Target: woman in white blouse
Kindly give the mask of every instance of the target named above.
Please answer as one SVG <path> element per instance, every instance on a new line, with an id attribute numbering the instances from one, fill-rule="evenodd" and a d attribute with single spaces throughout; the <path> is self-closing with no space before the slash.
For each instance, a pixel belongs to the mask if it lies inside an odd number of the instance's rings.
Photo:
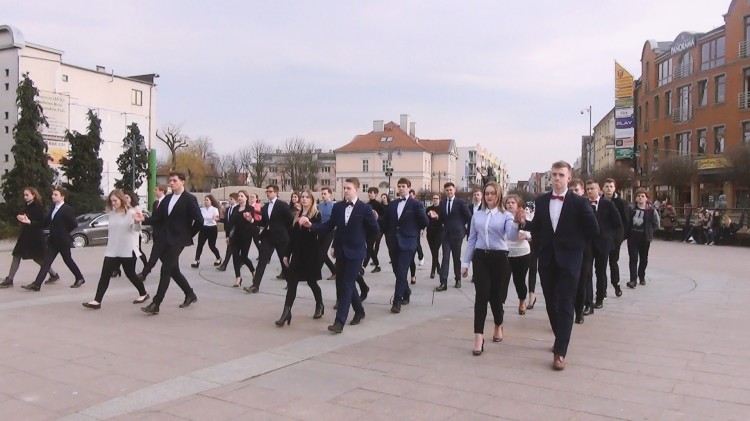
<path id="1" fill-rule="evenodd" d="M 220 266 L 222 261 L 219 251 L 216 245 L 218 230 L 217 222 L 221 219 L 218 208 L 218 201 L 210 194 L 204 198 L 204 206 L 200 207 L 204 222 L 199 232 L 198 243 L 195 256 L 195 262 L 190 266 L 194 268 L 199 268 L 200 259 L 204 246 L 206 242 L 216 258 L 213 266 Z"/>
<path id="2" fill-rule="evenodd" d="M 526 276 L 529 269 L 530 255 L 531 250 L 528 240 L 531 234 L 526 231 L 520 231 L 520 235 L 518 239 L 508 239 L 507 242 L 509 251 L 508 258 L 510 271 L 506 274 L 510 278 L 512 274 L 513 283 L 515 287 L 519 301 L 518 313 L 523 316 L 527 311 L 526 302 L 527 295 L 526 280 Z M 519 195 L 511 194 L 505 197 L 505 210 L 514 215 L 523 203 Z M 509 278 L 504 284 L 509 285 Z M 507 295 L 508 288 L 505 289 Z M 504 302 L 506 297 L 502 297 Z"/>
<path id="3" fill-rule="evenodd" d="M 128 208 L 125 201 L 125 195 L 121 190 L 115 189 L 109 194 L 107 206 L 108 224 L 108 241 L 96 294 L 94 300 L 82 303 L 84 307 L 92 309 L 99 309 L 109 284 L 113 271 L 121 265 L 126 276 L 139 292 L 139 297 L 132 302 L 136 304 L 141 303 L 150 298 L 145 289 L 143 283 L 137 276 L 135 272 L 136 258 L 141 254 L 138 250 L 138 238 L 140 234 L 140 223 L 135 222 L 134 215 L 138 212 L 133 208 Z"/>
<path id="4" fill-rule="evenodd" d="M 518 239 L 518 228 L 514 221 L 514 215 L 504 210 L 501 205 L 502 201 L 501 192 L 496 182 L 488 182 L 483 189 L 483 204 L 482 209 L 474 214 L 471 221 L 468 243 L 462 262 L 462 276 L 467 278 L 469 265 L 473 264 L 474 279 L 476 294 L 474 312 L 474 329 L 475 337 L 473 355 L 478 356 L 482 354 L 484 346 L 483 334 L 488 302 L 492 311 L 495 325 L 493 337 L 493 342 L 500 342 L 503 337 L 502 323 L 503 324 L 502 292 L 504 288 L 507 295 L 508 248 L 507 239 Z"/>

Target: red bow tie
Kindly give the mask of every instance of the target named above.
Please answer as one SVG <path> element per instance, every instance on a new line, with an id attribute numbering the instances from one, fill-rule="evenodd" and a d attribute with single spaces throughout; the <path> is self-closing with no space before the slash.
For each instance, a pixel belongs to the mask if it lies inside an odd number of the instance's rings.
<path id="1" fill-rule="evenodd" d="M 557 200 L 564 201 L 564 195 L 558 195 L 552 194 L 551 199 L 553 200 Z"/>

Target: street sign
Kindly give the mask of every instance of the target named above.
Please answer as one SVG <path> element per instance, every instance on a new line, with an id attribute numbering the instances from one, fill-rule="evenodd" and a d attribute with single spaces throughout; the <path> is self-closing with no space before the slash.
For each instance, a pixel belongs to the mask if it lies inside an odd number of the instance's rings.
<path id="1" fill-rule="evenodd" d="M 385 176 L 390 177 L 393 175 L 392 171 L 386 171 L 385 174 Z"/>

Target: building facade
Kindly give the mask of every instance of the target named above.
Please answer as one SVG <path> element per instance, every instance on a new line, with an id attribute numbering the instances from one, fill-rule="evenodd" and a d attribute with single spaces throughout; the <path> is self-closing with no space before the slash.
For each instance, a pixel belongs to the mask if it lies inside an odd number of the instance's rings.
<path id="1" fill-rule="evenodd" d="M 156 96 L 155 74 L 125 77 L 117 75 L 101 66 L 91 69 L 63 63 L 63 51 L 26 42 L 21 32 L 10 26 L 0 26 L 0 129 L 0 172 L 6 173 L 15 166 L 11 149 L 14 143 L 13 130 L 18 120 L 18 109 L 16 103 L 16 90 L 23 74 L 28 73 L 40 93 L 38 100 L 49 123 L 49 127 L 42 128 L 42 133 L 48 145 L 51 166 L 59 171 L 60 160 L 68 154 L 69 146 L 65 138 L 66 130 L 85 133 L 88 123 L 85 116 L 91 108 L 101 120 L 103 142 L 99 153 L 103 161 L 102 189 L 105 193 L 113 189 L 116 179 L 121 178 L 115 160 L 123 151 L 122 144 L 129 124 L 137 123 L 148 148 L 154 147 L 156 124 L 155 118 Z M 143 197 L 147 194 L 148 187 L 145 182 L 138 193 Z"/>
<path id="2" fill-rule="evenodd" d="M 463 147 L 458 147 L 459 165 L 459 170 L 464 169 L 460 175 L 460 183 L 455 183 L 460 191 L 470 191 L 475 186 L 481 186 L 483 182 L 483 176 L 487 175 L 490 168 L 503 192 L 507 191 L 509 176 L 505 163 L 496 157 L 489 149 L 478 144 L 473 146 Z"/>
<path id="3" fill-rule="evenodd" d="M 725 25 L 704 33 L 682 32 L 672 41 L 662 42 L 648 40 L 643 47 L 641 63 L 642 75 L 635 88 L 636 108 L 636 158 L 632 164 L 641 185 L 649 188 L 660 199 L 669 198 L 679 205 L 690 203 L 695 206 L 713 206 L 719 195 L 726 194 L 729 207 L 750 207 L 750 193 L 747 185 L 734 185 L 727 177 L 727 170 L 730 164 L 728 157 L 732 150 L 750 142 L 750 55 L 748 51 L 750 36 L 750 4 L 745 0 L 732 0 L 724 17 Z M 660 185 L 659 172 L 670 159 L 691 160 L 697 168 L 697 174 L 681 186 Z"/>
<path id="4" fill-rule="evenodd" d="M 594 158 L 594 174 L 613 168 L 615 164 L 615 114 L 613 107 L 593 128 L 594 150 L 593 160 Z"/>

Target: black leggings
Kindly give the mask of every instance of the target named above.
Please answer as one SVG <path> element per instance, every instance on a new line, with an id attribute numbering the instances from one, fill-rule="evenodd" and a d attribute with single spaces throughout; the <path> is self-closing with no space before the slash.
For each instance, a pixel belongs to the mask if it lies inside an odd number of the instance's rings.
<path id="1" fill-rule="evenodd" d="M 253 239 L 249 238 L 244 240 L 238 239 L 230 239 L 231 244 L 233 261 L 235 276 L 239 278 L 241 275 L 241 268 L 244 263 L 251 272 L 255 273 L 255 268 L 252 262 L 248 256 Z"/>
<path id="2" fill-rule="evenodd" d="M 526 277 L 529 267 L 529 260 L 530 262 L 529 254 L 516 257 L 509 257 L 508 260 L 510 269 L 507 275 L 508 277 L 512 276 L 513 283 L 515 287 L 519 300 L 523 301 L 527 298 Z M 509 285 L 509 281 L 506 281 L 506 285 Z"/>
<path id="3" fill-rule="evenodd" d="M 199 234 L 198 243 L 195 256 L 195 260 L 199 261 L 201 255 L 203 250 L 204 245 L 208 240 L 208 246 L 215 256 L 217 260 L 221 260 L 221 256 L 216 246 L 216 242 L 218 233 L 218 227 L 214 225 L 215 226 L 203 226 L 200 230 Z"/>
<path id="4" fill-rule="evenodd" d="M 143 284 L 136 275 L 135 270 L 136 258 L 134 256 L 129 258 L 121 257 L 105 257 L 103 262 L 102 269 L 95 297 L 95 301 L 101 303 L 109 285 L 112 274 L 121 265 L 126 276 L 138 291 L 140 296 L 145 296 L 147 293 Z"/>
<path id="5" fill-rule="evenodd" d="M 508 266 L 507 251 L 487 251 L 475 249 L 472 261 L 474 273 L 475 287 L 476 294 L 474 312 L 474 334 L 483 334 L 484 326 L 487 313 L 487 304 L 489 304 L 493 314 L 495 325 L 502 325 L 503 317 L 502 296 L 507 294 L 509 277 L 507 276 Z"/>
<path id="6" fill-rule="evenodd" d="M 531 247 L 531 251 L 529 255 L 528 285 L 528 293 L 535 293 L 535 289 L 537 277 L 537 271 L 538 257 L 537 253 L 533 247 Z"/>
<path id="7" fill-rule="evenodd" d="M 296 281 L 287 280 L 287 289 L 285 303 L 285 307 L 292 307 L 296 298 L 297 288 L 300 281 Z M 318 281 L 306 281 L 313 294 L 316 304 L 316 305 L 322 303 L 322 294 L 320 286 L 318 285 Z"/>

